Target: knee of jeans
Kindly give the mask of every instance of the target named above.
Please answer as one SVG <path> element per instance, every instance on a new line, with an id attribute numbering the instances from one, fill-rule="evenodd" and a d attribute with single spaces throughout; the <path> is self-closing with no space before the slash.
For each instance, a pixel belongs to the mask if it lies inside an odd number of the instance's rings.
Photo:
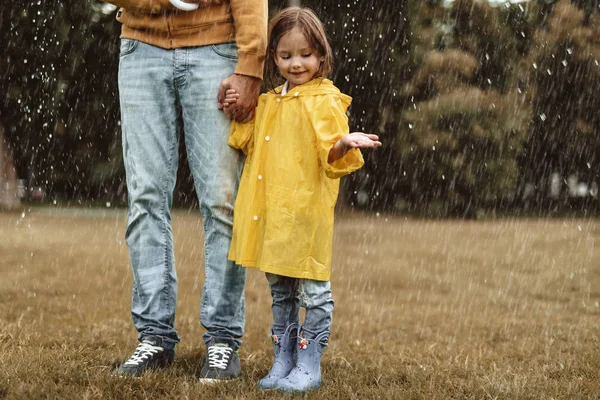
<path id="1" fill-rule="evenodd" d="M 205 231 L 208 235 L 209 232 L 223 234 L 230 237 L 233 225 L 233 206 L 225 205 L 219 206 L 215 205 L 211 207 L 203 207 L 201 208 L 204 224 Z"/>
<path id="2" fill-rule="evenodd" d="M 143 221 L 146 217 L 150 217 L 155 220 L 160 220 L 169 219 L 170 206 L 171 198 L 163 198 L 163 195 L 162 195 L 156 191 L 149 190 L 151 191 L 143 191 L 133 194 L 131 194 L 128 200 L 128 225 L 132 225 L 138 222 Z"/>
<path id="3" fill-rule="evenodd" d="M 170 206 L 170 202 L 172 197 L 171 186 L 161 182 L 146 182 L 142 179 L 139 178 L 134 188 L 128 180 L 128 196 L 131 207 L 136 209 L 140 212 L 158 210 L 165 206 Z"/>
<path id="4" fill-rule="evenodd" d="M 149 210 L 141 206 L 138 202 L 131 198 L 129 203 L 128 218 L 128 225 L 131 225 L 143 218 L 145 216 L 149 214 Z"/>
<path id="5" fill-rule="evenodd" d="M 233 223 L 233 217 L 235 198 L 235 194 L 234 190 L 221 190 L 218 192 L 208 193 L 201 201 L 201 210 L 204 218 L 208 221 L 214 221 L 231 227 Z"/>
<path id="6" fill-rule="evenodd" d="M 333 308 L 333 300 L 330 288 L 330 283 L 325 281 L 303 280 L 298 289 L 298 297 L 301 303 L 307 308 Z"/>

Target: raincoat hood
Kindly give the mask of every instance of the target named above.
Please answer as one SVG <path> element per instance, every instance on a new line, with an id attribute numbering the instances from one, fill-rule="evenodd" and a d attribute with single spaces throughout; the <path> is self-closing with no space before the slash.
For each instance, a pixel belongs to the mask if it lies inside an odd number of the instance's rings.
<path id="1" fill-rule="evenodd" d="M 292 96 L 301 97 L 310 96 L 331 95 L 339 98 L 346 109 L 350 106 L 352 99 L 351 97 L 343 93 L 334 85 L 332 81 L 326 78 L 316 78 L 304 84 L 296 86 L 287 92 L 285 96 Z M 284 85 L 281 85 L 276 88 L 263 95 L 269 96 L 267 95 L 281 96 Z"/>

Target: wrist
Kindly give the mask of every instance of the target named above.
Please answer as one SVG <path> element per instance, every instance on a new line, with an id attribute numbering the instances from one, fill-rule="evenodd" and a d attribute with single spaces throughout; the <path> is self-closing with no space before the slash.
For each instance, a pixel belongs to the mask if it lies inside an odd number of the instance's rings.
<path id="1" fill-rule="evenodd" d="M 344 156 L 345 152 L 344 150 L 346 146 L 343 144 L 341 139 L 340 139 L 333 145 L 329 153 L 328 159 L 328 163 L 332 163 L 336 161 Z"/>

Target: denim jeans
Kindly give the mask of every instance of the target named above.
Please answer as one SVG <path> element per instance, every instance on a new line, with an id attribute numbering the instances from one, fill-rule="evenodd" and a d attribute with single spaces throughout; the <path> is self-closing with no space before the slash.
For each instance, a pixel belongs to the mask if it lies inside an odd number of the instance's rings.
<path id="1" fill-rule="evenodd" d="M 265 273 L 270 286 L 272 298 L 273 330 L 274 334 L 281 335 L 290 324 L 299 322 L 300 307 L 306 308 L 305 320 L 302 326 L 305 338 L 312 339 L 322 332 L 330 330 L 334 303 L 331 292 L 331 286 L 329 281 L 322 281 L 292 278 L 269 273 Z"/>
<path id="2" fill-rule="evenodd" d="M 237 60 L 235 43 L 167 50 L 129 39 L 122 39 L 118 79 L 122 120 L 123 150 L 128 192 L 128 218 L 126 236 L 133 271 L 132 316 L 141 341 L 146 336 L 160 336 L 166 348 L 172 348 L 180 341 L 175 328 L 177 289 L 171 222 L 171 209 L 178 165 L 178 134 L 182 127 L 187 157 L 200 207 L 204 229 L 205 279 L 201 303 L 200 321 L 207 330 L 204 341 L 214 337 L 231 338 L 239 347 L 243 333 L 245 313 L 244 290 L 246 270 L 227 260 L 232 231 L 233 207 L 243 161 L 241 154 L 227 145 L 230 122 L 216 106 L 217 93 L 221 81 L 234 72 Z"/>

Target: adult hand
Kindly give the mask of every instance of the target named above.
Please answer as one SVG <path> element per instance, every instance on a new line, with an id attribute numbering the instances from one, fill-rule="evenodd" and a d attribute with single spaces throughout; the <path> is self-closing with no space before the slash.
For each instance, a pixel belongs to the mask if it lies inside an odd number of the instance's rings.
<path id="1" fill-rule="evenodd" d="M 255 108 L 257 104 L 261 84 L 261 80 L 254 77 L 236 74 L 232 74 L 221 82 L 218 93 L 217 102 L 218 109 L 222 110 L 230 118 L 234 119 L 235 121 L 245 123 L 250 121 L 254 116 Z M 235 103 L 231 104 L 227 107 L 223 107 L 228 89 L 234 89 L 240 95 Z"/>

